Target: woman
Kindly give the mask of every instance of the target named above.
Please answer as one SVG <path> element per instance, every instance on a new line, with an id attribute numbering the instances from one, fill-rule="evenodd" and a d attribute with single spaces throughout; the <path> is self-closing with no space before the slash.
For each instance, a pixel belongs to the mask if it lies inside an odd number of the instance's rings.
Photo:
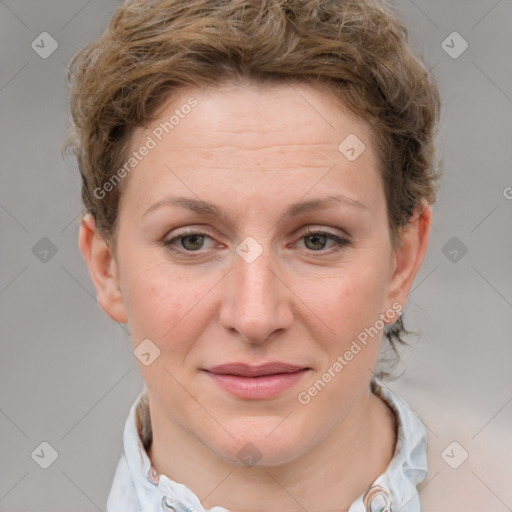
<path id="1" fill-rule="evenodd" d="M 106 506 L 110 512 L 173 510 L 178 511 L 419 511 L 417 485 L 427 474 L 425 427 L 404 401 L 385 386 L 376 368 L 383 334 L 394 349 L 404 331 L 400 315 L 427 250 L 439 171 L 435 169 L 434 135 L 440 108 L 436 83 L 408 46 L 406 27 L 386 6 L 376 1 L 220 0 L 135 0 L 120 4 L 104 34 L 76 55 L 72 64 L 72 143 L 81 170 L 84 211 L 79 242 L 104 312 L 117 322 L 128 324 L 145 387 L 131 408 L 124 431 L 124 446 Z"/>

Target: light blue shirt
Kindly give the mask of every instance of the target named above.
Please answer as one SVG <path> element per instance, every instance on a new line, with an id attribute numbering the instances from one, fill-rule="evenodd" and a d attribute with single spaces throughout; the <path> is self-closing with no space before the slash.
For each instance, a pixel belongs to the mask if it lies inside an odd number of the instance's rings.
<path id="1" fill-rule="evenodd" d="M 216 506 L 205 510 L 196 494 L 183 484 L 172 480 L 163 474 L 159 475 L 153 467 L 145 449 L 151 438 L 151 429 L 146 388 L 137 397 L 131 408 L 124 429 L 124 452 L 118 463 L 108 498 L 107 512 L 231 512 L 223 507 Z M 427 433 L 424 425 L 404 400 L 375 378 L 371 384 L 372 392 L 383 399 L 393 410 L 397 419 L 397 441 L 393 457 L 385 471 L 369 487 L 366 492 L 360 495 L 349 508 L 349 512 L 420 512 L 421 506 L 416 486 L 424 479 L 428 472 L 427 461 Z"/>

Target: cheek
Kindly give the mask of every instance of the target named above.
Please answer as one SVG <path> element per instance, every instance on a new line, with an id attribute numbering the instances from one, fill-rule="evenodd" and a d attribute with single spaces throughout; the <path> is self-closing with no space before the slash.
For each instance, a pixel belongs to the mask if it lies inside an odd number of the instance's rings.
<path id="1" fill-rule="evenodd" d="M 125 300 L 134 344 L 137 340 L 148 338 L 155 340 L 161 349 L 165 351 L 167 342 L 173 340 L 173 350 L 179 350 L 181 346 L 186 346 L 189 340 L 193 340 L 194 336 L 201 326 L 197 314 L 200 309 L 201 300 L 210 287 L 203 281 L 186 278 L 170 271 L 164 264 L 158 264 L 138 272 L 136 276 L 128 280 L 129 284 Z"/>
<path id="2" fill-rule="evenodd" d="M 334 335 L 337 342 L 346 341 L 369 324 L 373 324 L 381 312 L 384 303 L 385 291 L 384 273 L 382 269 L 374 265 L 361 263 L 363 264 L 354 264 L 335 271 L 336 275 L 325 276 L 321 279 L 301 279 L 296 282 L 300 290 L 299 296 L 304 298 L 304 304 L 317 314 Z"/>
<path id="3" fill-rule="evenodd" d="M 330 329 L 322 329 L 323 336 L 314 336 L 316 342 L 322 345 L 325 355 L 314 377 L 301 388 L 302 394 L 298 396 L 299 403 L 306 404 L 307 414 L 323 418 L 323 429 L 335 425 L 350 411 L 359 395 L 367 385 L 378 358 L 382 331 L 374 329 L 383 308 L 385 285 L 382 269 L 369 265 L 354 265 L 335 278 L 325 279 L 310 289 L 308 305 Z M 326 411 L 330 411 L 327 418 Z"/>

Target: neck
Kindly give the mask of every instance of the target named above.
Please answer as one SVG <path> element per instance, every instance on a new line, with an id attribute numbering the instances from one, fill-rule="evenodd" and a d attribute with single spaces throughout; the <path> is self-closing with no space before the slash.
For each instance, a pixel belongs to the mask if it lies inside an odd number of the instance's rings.
<path id="1" fill-rule="evenodd" d="M 159 474 L 164 474 L 173 480 L 184 484 L 196 494 L 206 509 L 219 505 L 233 512 L 248 512 L 266 510 L 279 510 L 285 512 L 295 512 L 327 510 L 348 510 L 350 506 L 387 467 L 392 458 L 396 443 L 395 422 L 394 414 L 383 400 L 367 391 L 363 393 L 349 415 L 337 429 L 312 450 L 290 462 L 277 466 L 245 466 L 235 465 L 219 457 L 203 444 L 176 425 L 157 407 L 150 407 L 153 430 L 153 442 L 147 453 Z"/>

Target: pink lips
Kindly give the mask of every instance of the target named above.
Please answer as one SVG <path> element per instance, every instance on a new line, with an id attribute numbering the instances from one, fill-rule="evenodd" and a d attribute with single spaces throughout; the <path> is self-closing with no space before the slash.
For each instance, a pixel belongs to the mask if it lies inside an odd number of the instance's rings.
<path id="1" fill-rule="evenodd" d="M 218 385 L 232 394 L 241 398 L 252 399 L 262 399 L 274 397 L 278 395 L 298 382 L 310 368 L 276 362 L 272 362 L 263 365 L 253 366 L 242 363 L 232 363 L 220 365 L 204 370 L 206 374 L 214 380 Z"/>

